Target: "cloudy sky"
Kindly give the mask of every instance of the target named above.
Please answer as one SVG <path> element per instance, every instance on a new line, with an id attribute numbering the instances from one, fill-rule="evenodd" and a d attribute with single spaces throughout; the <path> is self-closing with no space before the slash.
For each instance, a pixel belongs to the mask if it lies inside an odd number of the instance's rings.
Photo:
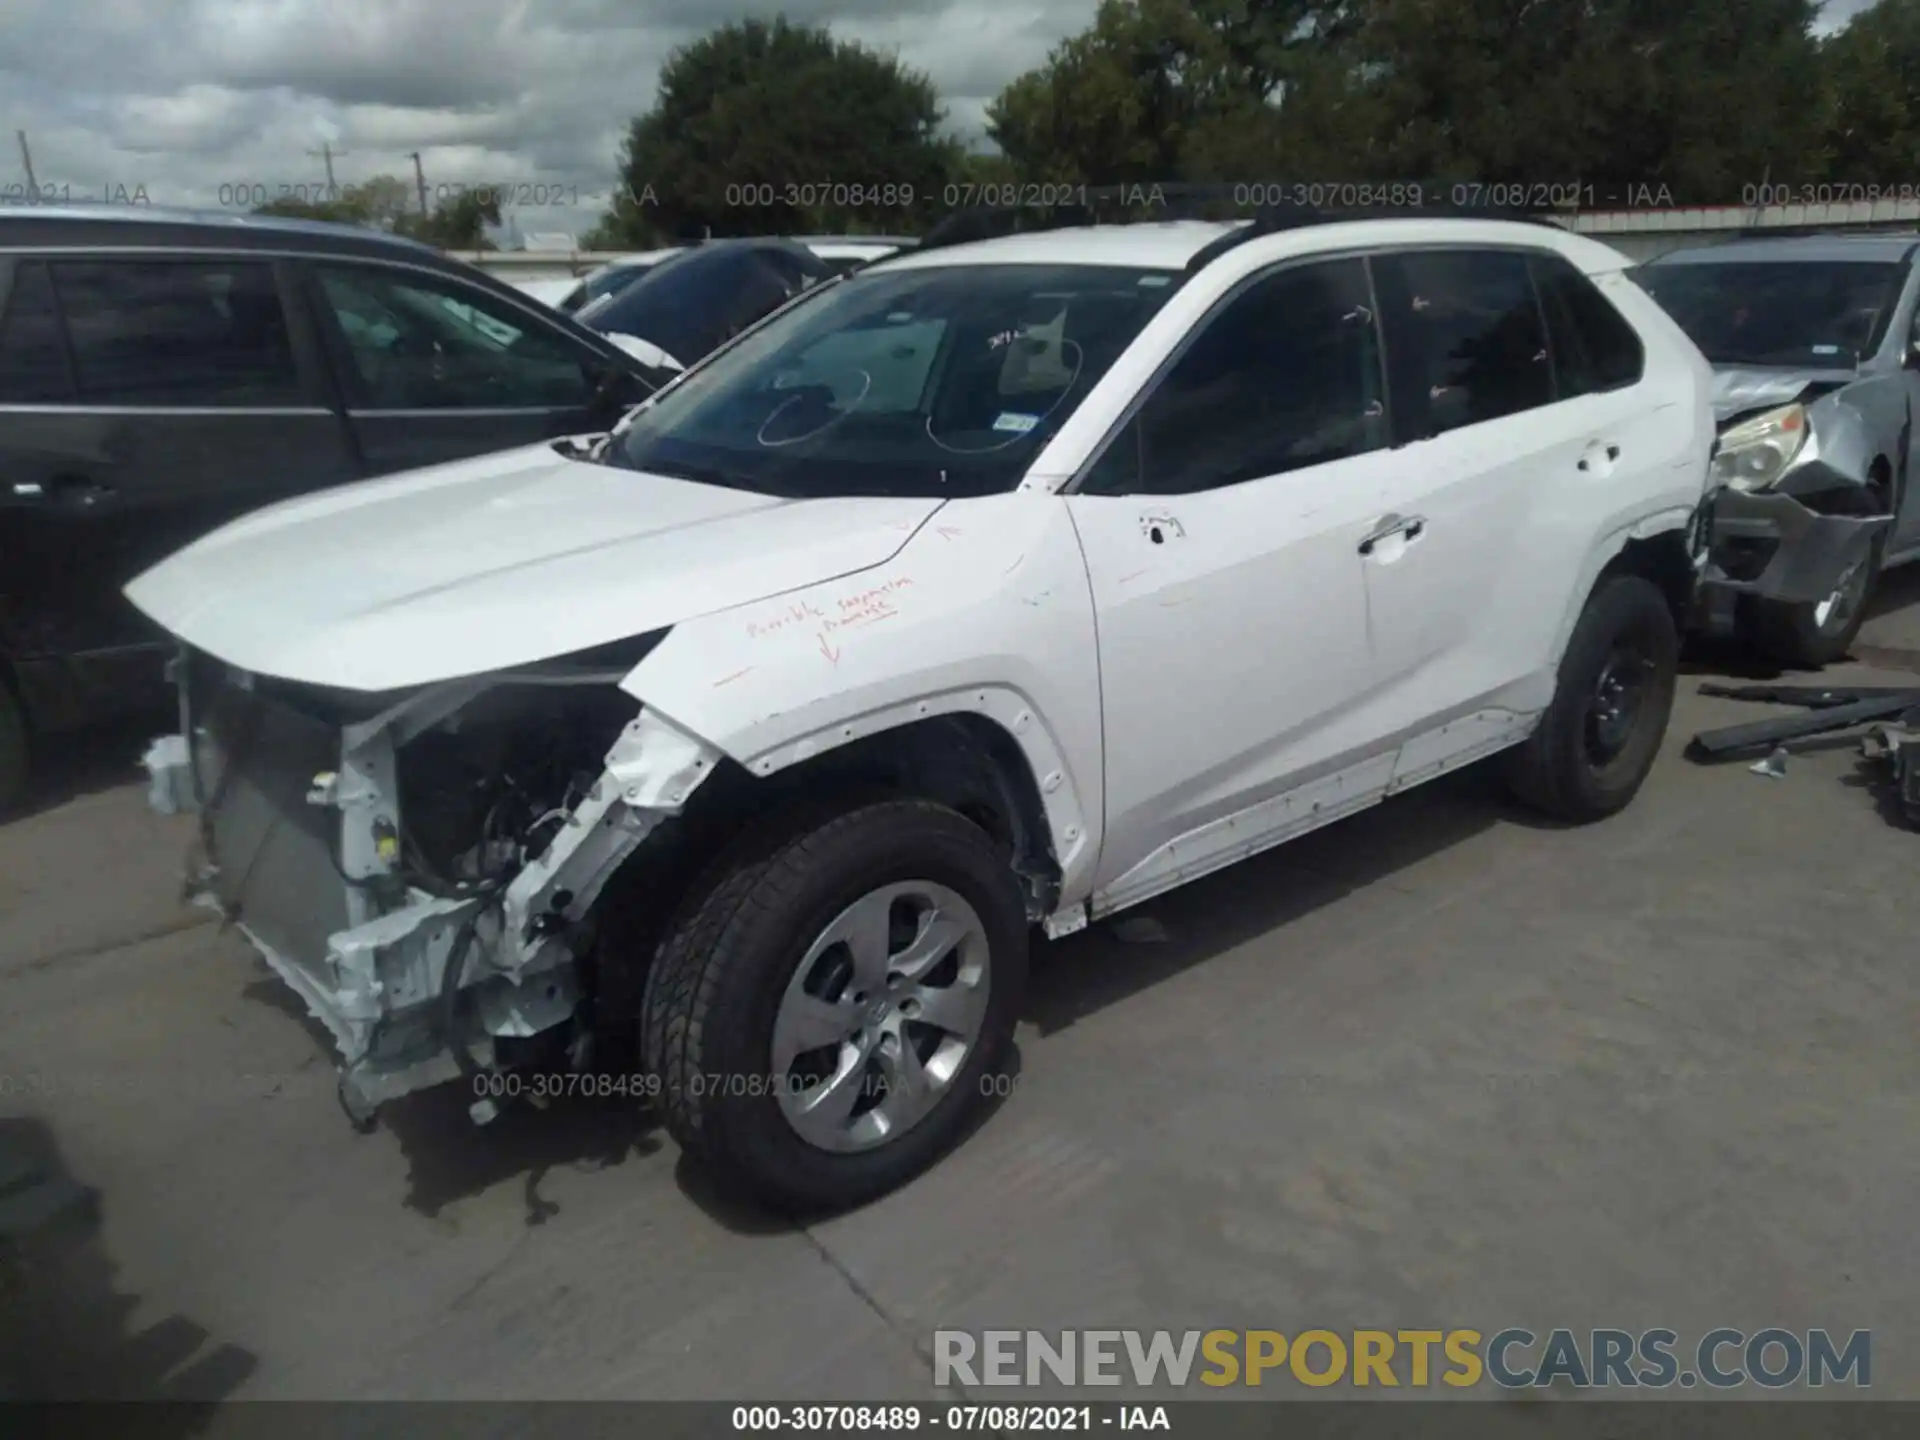
<path id="1" fill-rule="evenodd" d="M 891 51 L 932 76 L 946 98 L 952 129 L 977 136 L 985 103 L 1009 80 L 1092 19 L 1094 0 L 667 0 L 0 0 L 0 200 L 20 197 L 26 175 L 11 132 L 26 131 L 38 184 L 72 200 L 138 197 L 155 203 L 245 207 L 264 194 L 326 182 L 322 146 L 332 146 L 336 179 L 344 186 L 382 173 L 413 177 L 409 152 L 420 151 L 429 189 L 486 183 L 511 188 L 521 231 L 578 231 L 604 207 L 626 121 L 649 106 L 660 66 L 671 50 L 725 20 L 778 12 Z M 1830 0 L 1829 26 L 1870 0 Z"/>

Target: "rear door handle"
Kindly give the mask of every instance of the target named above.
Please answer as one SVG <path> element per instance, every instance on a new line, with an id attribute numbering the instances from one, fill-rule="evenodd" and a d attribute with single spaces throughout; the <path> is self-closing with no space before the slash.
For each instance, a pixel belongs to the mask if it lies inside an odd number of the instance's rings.
<path id="1" fill-rule="evenodd" d="M 1618 461 L 1621 453 L 1619 445 L 1610 443 L 1603 446 L 1597 444 L 1589 446 L 1586 452 L 1578 462 L 1578 469 L 1589 472 L 1592 468 L 1591 460 L 1596 452 L 1603 454 L 1609 465 Z"/>
<path id="2" fill-rule="evenodd" d="M 1363 557 L 1370 556 L 1380 542 L 1395 535 L 1402 535 L 1409 541 L 1419 537 L 1423 533 L 1425 522 L 1423 517 L 1403 517 L 1397 514 L 1389 514 L 1381 519 L 1371 531 L 1359 541 L 1358 552 Z"/>

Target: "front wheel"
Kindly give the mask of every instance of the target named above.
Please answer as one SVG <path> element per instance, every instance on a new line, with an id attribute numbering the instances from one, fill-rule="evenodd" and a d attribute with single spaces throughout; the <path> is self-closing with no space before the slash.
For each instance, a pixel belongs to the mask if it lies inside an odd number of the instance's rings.
<path id="1" fill-rule="evenodd" d="M 1516 796 L 1531 807 L 1559 819 L 1585 824 L 1616 813 L 1631 802 L 1653 765 L 1668 724 L 1676 688 L 1679 641 L 1673 614 L 1661 590 L 1645 578 L 1626 574 L 1603 581 L 1590 596 L 1574 628 L 1560 666 L 1554 699 L 1531 738 L 1509 755 L 1508 782 Z"/>
<path id="2" fill-rule="evenodd" d="M 890 1191 L 930 1164 L 957 1136 L 988 1093 L 1015 1026 L 1027 974 L 1027 921 L 1008 856 L 984 831 L 953 811 L 923 801 L 899 800 L 865 805 L 736 855 L 676 919 L 650 971 L 642 1008 L 642 1044 L 673 1136 L 722 1184 L 781 1211 L 841 1211 Z"/>
<path id="3" fill-rule="evenodd" d="M 1878 566 L 1880 547 L 1877 542 L 1870 552 L 1843 573 L 1828 596 L 1817 602 L 1793 604 L 1762 600 L 1754 602 L 1745 620 L 1752 643 L 1772 660 L 1794 667 L 1819 668 L 1844 659 L 1863 625 Z"/>

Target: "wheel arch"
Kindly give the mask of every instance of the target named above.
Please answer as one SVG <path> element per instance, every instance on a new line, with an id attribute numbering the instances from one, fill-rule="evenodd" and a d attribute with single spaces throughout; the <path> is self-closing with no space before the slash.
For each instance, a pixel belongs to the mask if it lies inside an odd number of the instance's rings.
<path id="1" fill-rule="evenodd" d="M 1685 630 L 1694 602 L 1697 579 L 1693 550 L 1697 511 L 1670 508 L 1620 527 L 1602 539 L 1591 551 L 1560 624 L 1552 656 L 1556 667 L 1565 653 L 1577 620 L 1598 588 L 1608 580 L 1621 575 L 1637 575 L 1654 583 L 1669 602 L 1678 628 Z"/>

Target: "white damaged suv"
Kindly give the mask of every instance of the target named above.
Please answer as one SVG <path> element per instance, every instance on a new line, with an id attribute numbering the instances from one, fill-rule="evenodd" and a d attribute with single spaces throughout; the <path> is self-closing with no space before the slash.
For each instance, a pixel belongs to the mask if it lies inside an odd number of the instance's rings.
<path id="1" fill-rule="evenodd" d="M 473 1086 L 475 1119 L 564 1072 L 613 1073 L 603 1041 L 638 1038 L 629 1082 L 715 1175 L 786 1209 L 842 1208 L 899 1185 L 954 1140 L 992 1085 L 1020 1012 L 1032 925 L 1055 937 L 1501 750 L 1520 797 L 1575 822 L 1607 816 L 1633 797 L 1660 746 L 1675 689 L 1677 626 L 1695 587 L 1714 425 L 1708 365 L 1608 248 L 1548 225 L 1474 219 L 1301 217 L 1237 223 L 1150 222 L 933 243 L 807 293 L 654 396 L 614 431 L 353 485 L 266 509 L 210 535 L 137 579 L 129 597 L 178 639 L 183 732 L 149 751 L 156 805 L 200 811 L 196 878 L 338 1039 L 343 1102 L 360 1123 L 393 1096 L 455 1079 Z"/>

